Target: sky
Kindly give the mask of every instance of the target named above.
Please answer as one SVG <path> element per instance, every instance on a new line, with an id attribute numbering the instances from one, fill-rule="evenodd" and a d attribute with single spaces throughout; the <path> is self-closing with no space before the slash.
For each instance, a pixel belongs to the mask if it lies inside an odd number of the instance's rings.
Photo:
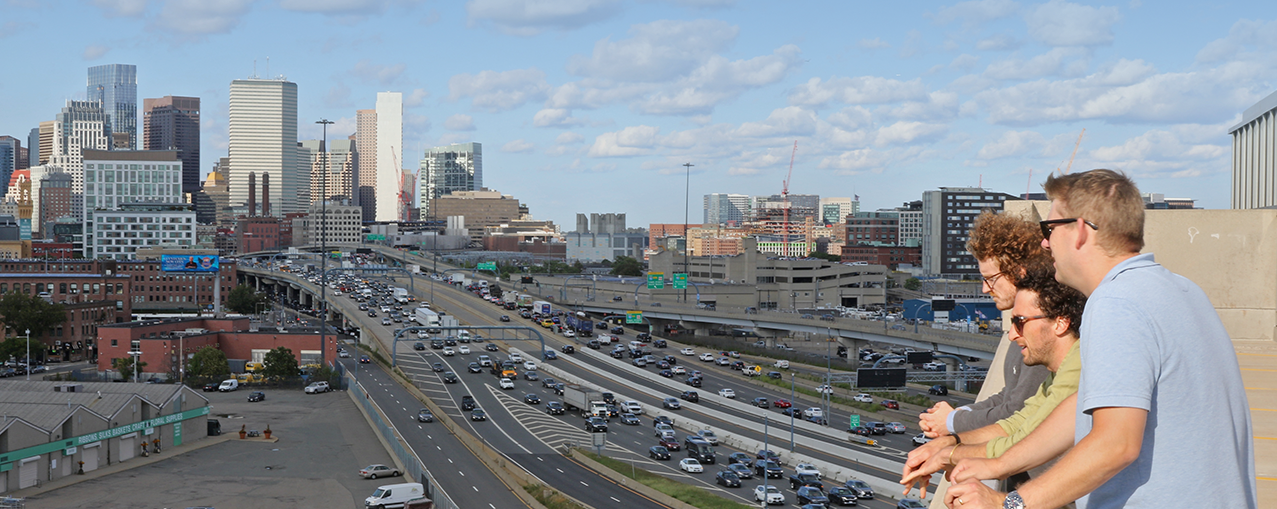
<path id="1" fill-rule="evenodd" d="M 788 178 L 790 193 L 860 198 L 862 211 L 896 207 L 938 187 L 978 186 L 1012 195 L 1038 191 L 1049 172 L 1113 167 L 1133 176 L 1142 191 L 1195 199 L 1201 208 L 1229 207 L 1231 130 L 1246 109 L 1277 89 L 1277 2 L 1017 2 L 1013 1 L 913 2 L 674 0 L 487 0 L 451 1 L 363 0 L 110 0 L 75 1 L 1 0 L 0 45 L 8 49 L 9 72 L 0 81 L 0 133 L 22 138 L 42 120 L 51 120 L 68 99 L 84 99 L 87 67 L 113 63 L 137 65 L 139 115 L 143 98 L 177 95 L 201 97 L 201 175 L 227 154 L 228 90 L 233 79 L 282 75 L 298 85 L 300 138 L 320 139 L 319 119 L 333 119 L 329 139 L 354 133 L 356 109 L 372 109 L 379 90 L 404 93 L 404 167 L 415 169 L 426 148 L 471 140 L 483 144 L 483 185 L 521 200 L 534 216 L 573 229 L 577 213 L 626 213 L 629 227 L 683 222 L 685 201 L 690 193 L 690 223 L 700 222 L 704 193 L 779 194 Z"/>

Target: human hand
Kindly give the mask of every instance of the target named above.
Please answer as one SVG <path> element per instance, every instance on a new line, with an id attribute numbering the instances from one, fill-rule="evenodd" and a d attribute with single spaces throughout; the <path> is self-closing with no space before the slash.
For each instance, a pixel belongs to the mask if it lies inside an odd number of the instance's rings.
<path id="1" fill-rule="evenodd" d="M 941 401 L 937 403 L 920 415 L 920 420 L 919 425 L 925 435 L 931 438 L 935 438 L 941 435 L 948 433 L 947 422 L 948 415 L 955 410 L 948 402 Z"/>
<path id="2" fill-rule="evenodd" d="M 919 485 L 921 494 L 919 498 L 925 498 L 931 475 L 943 469 L 947 462 L 947 458 L 954 446 L 932 447 L 924 449 L 926 445 L 930 445 L 936 442 L 932 442 L 912 451 L 904 466 L 900 483 L 906 487 L 903 495 L 908 496 L 915 485 Z"/>
<path id="3" fill-rule="evenodd" d="M 945 495 L 945 504 L 951 509 L 998 509 L 1002 508 L 1007 494 L 996 492 L 977 480 L 965 483 L 951 485 Z"/>
<path id="4" fill-rule="evenodd" d="M 1003 478 L 1004 474 L 1000 465 L 1000 461 L 996 458 L 989 459 L 985 458 L 968 458 L 959 461 L 949 474 L 951 482 L 955 484 L 962 483 L 969 481 L 978 481 Z"/>

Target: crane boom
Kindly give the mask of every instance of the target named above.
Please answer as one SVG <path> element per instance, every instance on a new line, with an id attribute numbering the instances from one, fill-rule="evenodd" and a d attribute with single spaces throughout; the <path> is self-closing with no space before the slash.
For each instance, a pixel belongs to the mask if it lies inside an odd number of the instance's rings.
<path id="1" fill-rule="evenodd" d="M 788 188 L 792 175 L 793 165 L 798 144 L 798 140 L 795 140 L 793 149 L 791 153 L 791 160 L 786 178 L 783 182 L 782 195 L 784 206 L 783 217 L 784 221 L 783 228 L 783 238 L 782 243 L 787 248 L 789 240 L 789 213 L 790 205 L 788 199 Z M 787 256 L 787 249 L 784 250 Z"/>
<path id="2" fill-rule="evenodd" d="M 1063 173 L 1066 174 L 1070 171 L 1072 164 L 1085 132 L 1085 128 L 1083 128 L 1075 144 L 1075 147 L 1071 155 L 1068 163 Z"/>

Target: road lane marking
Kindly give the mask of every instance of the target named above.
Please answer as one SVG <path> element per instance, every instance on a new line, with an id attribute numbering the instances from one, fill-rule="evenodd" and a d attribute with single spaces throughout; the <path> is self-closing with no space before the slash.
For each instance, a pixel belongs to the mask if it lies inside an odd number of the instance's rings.
<path id="1" fill-rule="evenodd" d="M 616 502 L 619 503 L 622 502 L 614 497 L 608 497 L 610 498 Z"/>
<path id="2" fill-rule="evenodd" d="M 589 486 L 586 482 L 582 481 L 579 481 L 580 484 L 587 487 Z"/>

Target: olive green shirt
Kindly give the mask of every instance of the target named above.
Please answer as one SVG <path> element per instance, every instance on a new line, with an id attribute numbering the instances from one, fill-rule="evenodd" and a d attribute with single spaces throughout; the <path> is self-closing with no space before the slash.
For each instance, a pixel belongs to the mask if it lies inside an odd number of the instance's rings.
<path id="1" fill-rule="evenodd" d="M 991 458 L 999 457 L 1040 425 L 1062 401 L 1077 392 L 1081 373 L 1080 342 L 1075 342 L 1056 372 L 1047 376 L 1035 395 L 1026 400 L 1023 408 L 1012 415 L 997 422 L 1007 436 L 993 439 L 986 444 L 986 457 Z"/>

